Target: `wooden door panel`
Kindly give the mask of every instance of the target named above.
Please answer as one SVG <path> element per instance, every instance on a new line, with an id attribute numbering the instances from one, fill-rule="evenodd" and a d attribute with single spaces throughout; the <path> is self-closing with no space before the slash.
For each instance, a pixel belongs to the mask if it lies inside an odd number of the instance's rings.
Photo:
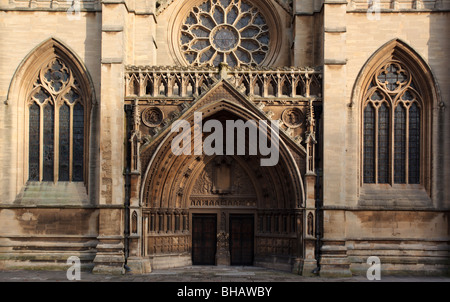
<path id="1" fill-rule="evenodd" d="M 215 265 L 216 243 L 217 237 L 216 233 L 217 225 L 217 219 L 216 215 L 194 215 L 192 223 L 192 260 L 194 265 Z"/>
<path id="2" fill-rule="evenodd" d="M 231 265 L 253 265 L 254 247 L 254 220 L 253 215 L 230 215 L 230 247 Z"/>

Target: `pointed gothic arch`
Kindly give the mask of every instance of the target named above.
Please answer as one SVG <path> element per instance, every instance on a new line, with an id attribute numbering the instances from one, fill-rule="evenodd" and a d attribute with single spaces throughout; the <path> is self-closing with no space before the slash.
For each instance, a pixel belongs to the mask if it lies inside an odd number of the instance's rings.
<path id="1" fill-rule="evenodd" d="M 302 178 L 298 164 L 287 144 L 285 135 L 280 132 L 280 151 L 279 162 L 276 166 L 260 167 L 260 156 L 196 155 L 174 155 L 171 150 L 171 143 L 178 133 L 166 133 L 156 149 L 148 147 L 153 150 L 153 155 L 146 167 L 142 180 L 140 199 L 144 225 L 142 237 L 142 256 L 151 258 L 153 267 L 164 267 L 169 261 L 174 265 L 185 265 L 190 263 L 192 238 L 191 230 L 193 215 L 201 213 L 217 214 L 218 231 L 228 232 L 228 220 L 231 214 L 240 213 L 254 216 L 255 238 L 255 263 L 268 263 L 272 261 L 282 261 L 289 271 L 295 260 L 303 257 L 303 229 L 305 198 Z M 209 102 L 206 96 L 199 100 L 199 107 L 194 106 L 179 118 L 190 123 L 192 135 L 190 139 L 192 147 L 196 138 L 194 130 L 194 113 L 202 112 L 204 122 L 209 119 L 222 120 L 236 119 L 245 121 L 267 119 L 246 108 L 230 97 L 222 94 L 220 100 Z M 225 82 L 217 84 L 212 90 L 223 85 L 229 87 Z M 238 186 L 237 179 L 242 179 L 243 183 Z M 244 186 L 249 191 L 243 193 Z M 271 130 L 268 135 L 274 135 Z M 144 147 L 141 154 L 146 152 Z M 247 140 L 246 145 L 252 143 Z"/>
<path id="2" fill-rule="evenodd" d="M 362 68 L 354 85 L 350 107 L 357 103 L 360 120 L 360 181 L 361 185 L 386 183 L 392 186 L 399 184 L 425 188 L 429 196 L 431 195 L 432 163 L 431 157 L 433 141 L 434 109 L 439 108 L 440 96 L 439 89 L 430 68 L 423 58 L 409 45 L 398 39 L 394 39 L 384 45 L 371 56 Z"/>
<path id="3" fill-rule="evenodd" d="M 86 188 L 89 181 L 89 157 L 91 120 L 92 110 L 96 103 L 93 82 L 84 64 L 72 50 L 62 42 L 53 37 L 46 40 L 34 48 L 21 62 L 15 72 L 8 91 L 8 105 L 17 108 L 17 124 L 16 135 L 18 139 L 17 150 L 18 157 L 15 163 L 17 172 L 17 182 L 16 192 L 18 193 L 28 181 L 49 181 L 55 183 L 59 181 L 73 181 L 83 183 Z M 47 155 L 51 163 L 45 177 L 43 171 L 44 159 Z M 30 138 L 34 139 L 33 132 L 30 133 L 30 126 L 35 126 L 40 123 L 39 129 L 33 128 L 34 134 L 40 138 L 33 142 Z M 34 161 L 34 167 L 38 172 L 32 177 L 30 161 Z M 42 146 L 44 140 L 49 144 L 52 154 L 48 156 L 48 146 Z M 43 128 L 50 129 L 47 134 L 42 134 Z M 44 97 L 39 99 L 38 93 Z M 37 154 L 32 160 L 33 153 Z"/>
<path id="4" fill-rule="evenodd" d="M 169 133 L 159 145 L 152 157 L 144 173 L 140 196 L 141 203 L 149 198 L 146 194 L 155 192 L 150 190 L 150 182 L 165 184 L 165 182 L 156 181 L 154 176 L 157 172 L 160 176 L 164 174 L 167 179 L 173 179 L 174 175 L 168 176 L 169 170 L 173 173 L 180 174 L 178 169 L 169 168 L 169 162 L 174 162 L 178 156 L 173 155 L 170 149 L 172 140 L 176 137 L 176 133 Z M 298 165 L 294 159 L 291 152 L 283 138 L 280 139 L 280 163 L 285 165 L 286 171 L 290 171 L 289 179 L 286 183 L 293 186 L 293 188 L 288 187 L 294 192 L 292 201 L 296 200 L 292 207 L 300 207 L 304 206 L 305 196 L 302 177 Z M 227 112 L 236 117 L 243 119 L 244 121 L 261 119 L 261 117 L 240 106 L 231 101 L 223 100 L 204 106 L 195 112 L 202 112 L 205 120 L 214 114 L 220 112 Z M 194 126 L 194 116 L 193 112 L 189 115 L 181 117 Z M 192 136 L 191 146 L 194 145 L 195 136 Z M 195 133 L 193 127 L 192 125 L 191 133 Z M 165 191 L 160 189 L 159 192 Z M 168 167 L 160 167 L 164 165 Z M 141 153 L 146 152 L 141 150 Z M 193 154 L 191 157 L 194 158 Z"/>

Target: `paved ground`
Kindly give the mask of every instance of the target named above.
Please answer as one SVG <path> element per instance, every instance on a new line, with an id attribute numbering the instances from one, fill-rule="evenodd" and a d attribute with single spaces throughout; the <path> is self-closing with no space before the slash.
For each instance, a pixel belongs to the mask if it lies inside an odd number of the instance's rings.
<path id="1" fill-rule="evenodd" d="M 118 276 L 93 274 L 89 272 L 81 272 L 81 281 L 68 281 L 66 271 L 0 271 L 0 292 L 5 293 L 14 293 L 14 297 L 19 297 L 23 300 L 34 300 L 39 297 L 51 302 L 52 298 L 59 301 L 119 301 L 161 299 L 165 302 L 174 302 L 180 300 L 207 301 L 227 301 L 239 299 L 254 299 L 279 302 L 296 300 L 302 297 L 316 296 L 320 297 L 320 301 L 332 301 L 343 299 L 353 296 L 358 299 L 374 299 L 378 302 L 386 297 L 398 301 L 409 301 L 417 298 L 417 294 L 421 292 L 432 292 L 434 296 L 447 295 L 450 278 L 442 277 L 407 277 L 381 276 L 381 281 L 370 281 L 364 276 L 356 276 L 349 278 L 335 278 L 305 277 L 285 272 L 255 267 L 190 266 L 181 268 L 165 270 L 156 270 L 149 274 L 143 275 L 137 275 L 127 274 Z"/>
<path id="2" fill-rule="evenodd" d="M 246 282 L 378 282 L 376 281 L 370 281 L 364 276 L 356 276 L 349 278 L 336 278 L 304 277 L 290 273 L 256 267 L 228 267 L 206 266 L 190 266 L 186 267 L 164 270 L 154 270 L 151 274 L 139 275 L 128 274 L 115 276 L 113 275 L 100 275 L 82 271 L 80 276 L 82 282 L 179 282 L 183 283 L 196 282 L 231 282 L 235 283 Z M 0 271 L 0 282 L 55 282 L 68 281 L 66 271 L 46 271 L 18 270 L 16 271 Z M 385 276 L 381 275 L 381 282 L 450 282 L 450 277 L 425 277 Z"/>

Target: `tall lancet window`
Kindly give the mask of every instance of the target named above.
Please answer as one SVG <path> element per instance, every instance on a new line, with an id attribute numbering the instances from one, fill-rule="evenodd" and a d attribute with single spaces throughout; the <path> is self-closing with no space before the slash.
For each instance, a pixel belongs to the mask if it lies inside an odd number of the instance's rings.
<path id="1" fill-rule="evenodd" d="M 371 80 L 364 98 L 363 113 L 363 182 L 377 184 L 421 184 L 421 152 L 423 104 L 421 94 L 416 88 L 414 75 L 398 60 L 389 60 L 376 71 Z"/>
<path id="2" fill-rule="evenodd" d="M 28 160 L 28 177 L 29 181 L 55 182 L 60 181 L 84 181 L 85 133 L 85 101 L 77 77 L 71 68 L 60 57 L 54 57 L 39 70 L 31 91 L 28 104 L 28 149 L 29 153 Z"/>

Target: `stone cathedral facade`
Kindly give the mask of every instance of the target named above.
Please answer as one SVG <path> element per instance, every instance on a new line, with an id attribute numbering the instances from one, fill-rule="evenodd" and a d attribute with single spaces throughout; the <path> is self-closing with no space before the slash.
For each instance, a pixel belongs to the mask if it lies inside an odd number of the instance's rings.
<path id="1" fill-rule="evenodd" d="M 369 256 L 378 256 L 383 273 L 448 274 L 450 231 L 450 88 L 449 58 L 450 0 L 90 0 L 70 1 L 0 0 L 0 269 L 27 268 L 64 268 L 70 255 L 79 257 L 83 268 L 102 273 L 123 273 L 126 266 L 136 273 L 187 265 L 254 265 L 285 270 L 304 275 L 341 276 L 367 273 Z M 216 153 L 198 152 L 194 143 L 209 140 L 212 134 L 203 128 L 209 121 L 220 121 L 220 133 L 229 138 L 228 122 L 260 121 L 254 133 L 249 126 L 229 141 L 215 141 Z M 277 139 L 277 164 L 260 164 L 269 155 L 256 145 L 263 139 Z M 181 131 L 172 131 L 182 120 L 189 137 L 183 141 L 184 153 L 174 155 L 173 146 Z"/>

